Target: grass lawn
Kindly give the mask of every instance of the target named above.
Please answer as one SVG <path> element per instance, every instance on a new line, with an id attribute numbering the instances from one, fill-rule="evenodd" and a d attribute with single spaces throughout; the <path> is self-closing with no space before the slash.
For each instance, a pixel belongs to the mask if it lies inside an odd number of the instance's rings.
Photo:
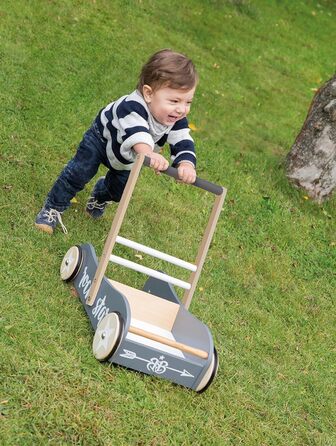
<path id="1" fill-rule="evenodd" d="M 308 1 L 268 0 L 109 1 L 105 0 L 3 0 L 0 4 L 0 115 L 0 228 L 1 253 L 0 262 L 1 305 L 0 326 L 0 444 L 7 445 L 263 445 L 336 445 L 335 365 L 336 211 L 335 197 L 320 207 L 289 185 L 284 174 L 284 159 L 303 123 L 315 90 L 335 73 L 335 32 L 336 4 L 331 0 Z M 70 234 L 66 235 L 59 230 L 51 237 L 37 231 L 32 224 L 50 187 L 99 110 L 110 101 L 134 90 L 141 66 L 152 52 L 167 46 L 186 53 L 194 60 L 201 78 L 190 117 L 198 150 L 198 175 L 228 188 L 228 195 L 190 311 L 210 327 L 220 359 L 218 377 L 202 396 L 162 380 L 97 362 L 91 353 L 92 331 L 81 305 L 59 277 L 59 265 L 70 245 L 91 242 L 99 256 L 117 206 L 111 205 L 102 221 L 92 222 L 83 211 L 94 180 L 80 193 L 63 220 Z M 142 174 L 120 235 L 192 262 L 213 200 L 208 194 L 155 175 L 147 168 Z M 141 288 L 144 277 L 119 267 L 109 267 L 109 277 Z M 144 256 L 143 263 L 185 279 L 179 272 Z M 134 260 L 135 252 L 118 247 L 116 251 Z"/>

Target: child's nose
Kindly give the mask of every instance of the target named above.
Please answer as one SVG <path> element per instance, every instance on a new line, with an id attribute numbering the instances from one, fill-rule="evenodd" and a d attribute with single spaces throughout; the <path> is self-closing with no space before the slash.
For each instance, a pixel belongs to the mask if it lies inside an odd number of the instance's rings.
<path id="1" fill-rule="evenodd" d="M 180 103 L 177 107 L 177 109 L 178 113 L 185 114 L 186 112 L 187 107 L 181 104 Z"/>

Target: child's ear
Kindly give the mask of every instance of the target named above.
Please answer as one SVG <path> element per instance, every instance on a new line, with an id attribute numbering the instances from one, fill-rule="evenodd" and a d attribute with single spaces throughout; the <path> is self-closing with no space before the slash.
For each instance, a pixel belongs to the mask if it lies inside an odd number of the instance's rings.
<path id="1" fill-rule="evenodd" d="M 146 84 L 143 86 L 142 93 L 146 103 L 150 103 L 152 99 L 153 90 L 152 89 L 149 85 Z"/>

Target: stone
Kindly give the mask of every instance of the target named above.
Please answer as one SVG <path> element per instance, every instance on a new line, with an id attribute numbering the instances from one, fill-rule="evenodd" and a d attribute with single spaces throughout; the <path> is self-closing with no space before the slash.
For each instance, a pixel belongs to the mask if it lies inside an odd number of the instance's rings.
<path id="1" fill-rule="evenodd" d="M 333 78 L 325 83 L 317 92 L 313 99 L 305 121 L 291 149 L 286 158 L 286 175 L 289 180 L 295 187 L 303 189 L 308 196 L 320 203 L 330 197 L 336 186 L 336 73 Z"/>
<path id="2" fill-rule="evenodd" d="M 334 82 L 332 82 L 330 89 L 331 95 L 336 97 L 336 81 Z"/>
<path id="3" fill-rule="evenodd" d="M 329 116 L 332 121 L 336 121 L 336 99 L 332 99 L 324 108 L 324 111 L 330 114 L 329 115 Z"/>

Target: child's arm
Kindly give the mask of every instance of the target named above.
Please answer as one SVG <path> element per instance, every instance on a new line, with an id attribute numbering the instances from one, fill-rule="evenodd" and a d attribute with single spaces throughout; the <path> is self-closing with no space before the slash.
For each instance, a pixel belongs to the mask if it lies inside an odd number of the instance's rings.
<path id="1" fill-rule="evenodd" d="M 196 180 L 196 173 L 195 169 L 196 163 L 196 158 L 194 145 L 194 141 L 190 135 L 190 131 L 187 119 L 183 118 L 175 123 L 168 136 L 167 141 L 169 143 L 171 152 L 171 157 L 173 161 L 173 167 L 177 167 L 179 180 L 186 183 L 194 183 Z"/>
<path id="2" fill-rule="evenodd" d="M 150 167 L 154 169 L 157 172 L 166 170 L 169 166 L 169 164 L 167 160 L 161 155 L 152 151 L 152 148 L 148 145 L 144 143 L 138 143 L 133 146 L 134 151 L 138 154 L 143 154 L 147 156 L 151 159 L 151 162 Z"/>

